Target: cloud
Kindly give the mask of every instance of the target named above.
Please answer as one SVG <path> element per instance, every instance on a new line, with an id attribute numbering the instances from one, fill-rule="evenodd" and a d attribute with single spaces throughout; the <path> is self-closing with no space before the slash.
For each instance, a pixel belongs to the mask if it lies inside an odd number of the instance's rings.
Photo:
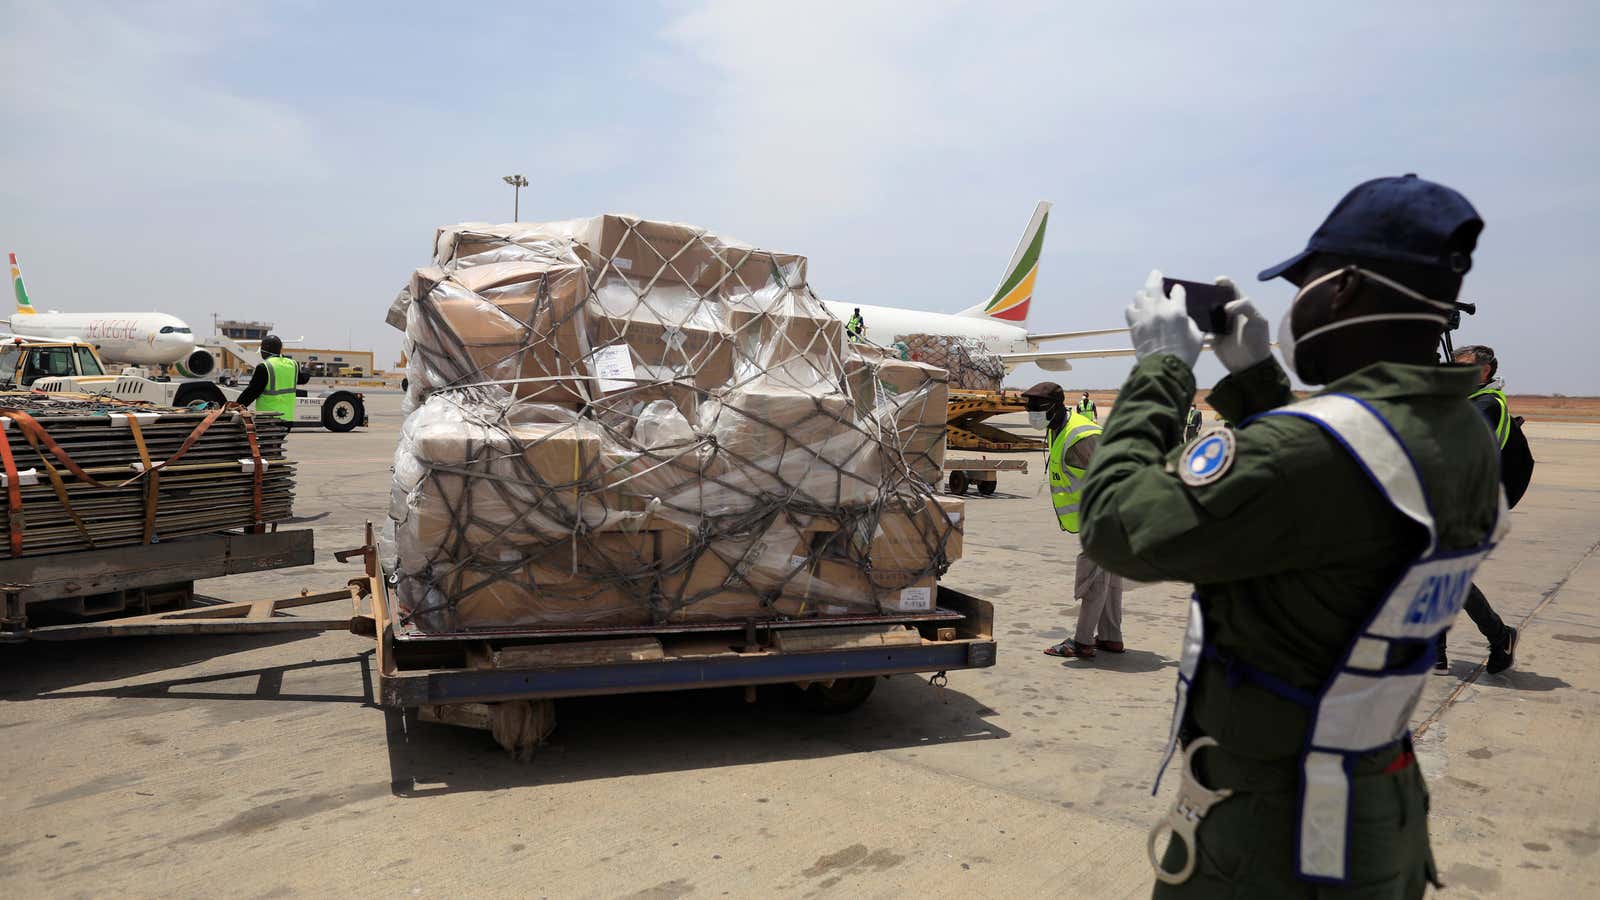
<path id="1" fill-rule="evenodd" d="M 936 67 L 914 64 L 915 48 L 947 27 L 959 3 L 923 2 L 910 14 L 902 5 L 878 2 L 808 4 L 804 7 L 712 0 L 681 16 L 665 33 L 696 69 L 678 81 L 688 119 L 684 131 L 699 158 L 716 171 L 728 195 L 755 199 L 771 208 L 839 218 L 882 206 L 882 183 L 891 158 L 913 158 L 953 144 L 960 128 L 939 110 L 940 80 Z"/>
<path id="2" fill-rule="evenodd" d="M 398 336 L 374 324 L 439 223 L 509 217 L 513 198 L 499 176 L 523 171 L 534 184 L 520 196 L 523 219 L 557 219 L 617 210 L 702 224 L 752 243 L 807 253 L 815 286 L 831 298 L 955 312 L 991 292 L 1036 201 L 1055 201 L 1031 325 L 1045 332 L 1110 326 L 1152 266 L 1182 277 L 1247 276 L 1296 250 L 1340 195 L 1361 179 L 1413 170 L 1463 190 L 1489 221 L 1467 289 L 1483 303 L 1469 339 L 1494 343 L 1523 388 L 1596 390 L 1586 339 L 1600 324 L 1582 289 L 1600 224 L 1600 184 L 1590 157 L 1600 134 L 1597 66 L 1587 44 L 1600 16 L 1592 2 L 1524 8 L 1476 0 L 1406 6 L 1357 0 L 1328 9 L 1219 0 L 1209 5 L 822 1 L 798 6 L 713 0 L 445 9 L 434 4 L 6 2 L 0 26 L 0 242 L 23 253 L 38 299 L 65 309 L 160 307 L 202 323 L 211 310 L 271 318 L 324 343 L 351 332 L 385 350 Z M 1111 387 L 1126 373 L 1125 361 L 1083 362 L 1071 383 Z M 1290 296 L 1282 284 L 1248 288 L 1272 319 Z"/>
<path id="3" fill-rule="evenodd" d="M 143 4 L 76 2 L 69 4 L 31 3 L 12 7 L 0 36 L 0 80 L 9 85 L 4 116 L 12 130 L 2 152 L 8 166 L 23 167 L 36 177 L 55 180 L 126 179 L 145 185 L 215 181 L 271 182 L 325 175 L 313 131 L 291 106 L 255 96 L 226 83 L 219 74 L 230 46 L 271 38 L 270 32 L 245 3 L 221 9 L 194 3 Z"/>

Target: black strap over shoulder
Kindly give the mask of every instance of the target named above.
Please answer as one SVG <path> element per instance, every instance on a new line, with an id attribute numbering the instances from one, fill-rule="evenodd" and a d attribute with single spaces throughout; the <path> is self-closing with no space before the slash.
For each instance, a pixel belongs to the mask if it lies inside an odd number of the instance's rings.
<path id="1" fill-rule="evenodd" d="M 1514 508 L 1527 490 L 1536 463 L 1523 430 L 1524 417 L 1514 416 L 1511 420 L 1508 440 L 1501 454 L 1501 479 L 1505 490 L 1508 507 Z"/>

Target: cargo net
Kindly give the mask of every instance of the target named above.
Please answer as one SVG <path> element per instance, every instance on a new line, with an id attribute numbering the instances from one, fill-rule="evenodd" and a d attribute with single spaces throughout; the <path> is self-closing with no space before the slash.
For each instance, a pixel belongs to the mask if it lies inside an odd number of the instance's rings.
<path id="1" fill-rule="evenodd" d="M 1001 357 L 991 351 L 980 341 L 970 338 L 924 334 L 898 335 L 891 349 L 903 359 L 925 363 L 948 371 L 949 387 L 961 389 L 995 391 L 1000 390 L 1006 373 Z"/>
<path id="2" fill-rule="evenodd" d="M 808 289 L 804 257 L 755 249 L 692 226 L 610 215 L 542 225 L 462 225 L 438 230 L 433 265 L 416 272 L 391 309 L 388 321 L 405 332 L 409 386 L 390 508 L 395 531 L 398 608 L 404 625 L 433 633 L 516 627 L 643 626 L 688 622 L 923 612 L 933 608 L 937 579 L 961 553 L 962 501 L 933 494 L 943 466 L 948 389 L 944 370 L 845 343 L 843 326 Z"/>

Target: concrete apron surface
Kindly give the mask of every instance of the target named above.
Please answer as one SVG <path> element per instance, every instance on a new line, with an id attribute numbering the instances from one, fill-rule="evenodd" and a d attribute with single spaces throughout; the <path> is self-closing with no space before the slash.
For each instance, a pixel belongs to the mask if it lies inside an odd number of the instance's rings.
<path id="1" fill-rule="evenodd" d="M 943 690 L 907 676 L 886 681 L 858 712 L 827 718 L 802 711 L 777 689 L 747 706 L 738 690 L 561 702 L 553 741 L 525 765 L 509 759 L 481 732 L 403 721 L 372 704 L 371 641 L 350 635 L 139 639 L 0 648 L 0 739 L 7 765 L 0 796 L 0 887 L 7 896 L 752 896 L 1047 895 L 1082 889 L 1107 898 L 1149 895 L 1145 833 L 1172 800 L 1173 780 L 1158 799 L 1148 792 L 1166 728 L 1188 587 L 1174 584 L 1133 585 L 1125 598 L 1127 654 L 1064 663 L 1039 653 L 1072 627 L 1071 568 L 1078 544 L 1054 525 L 1037 455 L 1030 475 L 1005 475 L 995 497 L 970 497 L 965 556 L 947 582 L 995 602 L 1000 653 L 995 669 L 953 673 Z M 1433 843 L 1452 898 L 1580 896 L 1600 890 L 1600 562 L 1594 558 L 1600 531 L 1600 426 L 1534 424 L 1529 431 L 1540 466 L 1509 537 L 1478 579 L 1502 617 L 1525 627 L 1516 670 L 1496 677 L 1482 673 L 1483 646 L 1465 619 L 1452 640 L 1455 671 L 1431 680 L 1417 714 L 1421 759 L 1433 790 Z M 339 587 L 354 572 L 331 555 L 360 542 L 361 523 L 384 518 L 399 397 L 369 396 L 373 428 L 347 435 L 297 431 L 289 446 L 302 463 L 297 511 L 318 534 L 318 566 L 204 585 L 213 594 L 239 600 Z"/>

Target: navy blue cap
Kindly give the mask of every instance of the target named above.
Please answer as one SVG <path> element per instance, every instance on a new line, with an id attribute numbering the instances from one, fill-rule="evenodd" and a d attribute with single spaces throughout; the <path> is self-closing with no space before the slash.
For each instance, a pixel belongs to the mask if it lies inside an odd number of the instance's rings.
<path id="1" fill-rule="evenodd" d="M 1316 253 L 1389 260 L 1432 267 L 1462 275 L 1471 268 L 1471 254 L 1484 224 L 1472 205 L 1458 191 L 1410 174 L 1367 181 L 1354 188 L 1341 200 L 1310 239 L 1304 251 L 1258 274 L 1262 282 L 1281 276 L 1299 285 L 1307 261 Z"/>

